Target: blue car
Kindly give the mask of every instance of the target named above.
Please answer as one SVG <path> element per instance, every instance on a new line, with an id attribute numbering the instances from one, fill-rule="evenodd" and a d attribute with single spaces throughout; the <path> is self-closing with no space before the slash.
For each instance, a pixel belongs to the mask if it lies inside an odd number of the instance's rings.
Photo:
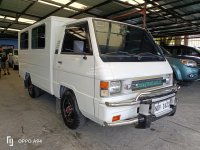
<path id="1" fill-rule="evenodd" d="M 179 45 L 177 46 L 164 46 L 165 49 L 171 53 L 172 53 L 172 56 L 179 59 L 187 59 L 195 61 L 197 64 L 198 69 L 199 67 L 199 81 L 200 79 L 200 49 L 188 46 L 183 45 Z"/>
<path id="2" fill-rule="evenodd" d="M 199 69 L 197 66 L 197 64 L 194 60 L 190 59 L 182 58 L 178 57 L 180 58 L 173 57 L 171 53 L 162 47 L 161 48 L 163 52 L 163 53 L 170 64 L 173 70 L 174 74 L 174 80 L 180 83 L 191 81 L 194 81 L 198 79 Z"/>

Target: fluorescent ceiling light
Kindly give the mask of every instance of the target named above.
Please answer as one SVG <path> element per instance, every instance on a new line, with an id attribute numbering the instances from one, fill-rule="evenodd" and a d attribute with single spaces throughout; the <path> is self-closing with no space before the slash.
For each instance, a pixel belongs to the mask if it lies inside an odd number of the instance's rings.
<path id="1" fill-rule="evenodd" d="M 138 8 L 134 8 L 139 11 L 142 9 Z"/>
<path id="2" fill-rule="evenodd" d="M 50 0 L 64 5 L 70 2 L 72 0 Z"/>
<path id="3" fill-rule="evenodd" d="M 0 30 L 4 30 L 4 28 L 0 27 Z"/>
<path id="4" fill-rule="evenodd" d="M 150 4 L 147 4 L 146 7 L 152 7 L 154 5 Z"/>
<path id="5" fill-rule="evenodd" d="M 6 17 L 5 19 L 14 21 L 16 18 L 10 17 Z"/>
<path id="6" fill-rule="evenodd" d="M 9 28 L 6 30 L 13 31 L 17 31 L 17 32 L 21 30 L 18 29 Z"/>
<path id="7" fill-rule="evenodd" d="M 21 18 L 21 16 L 18 20 L 19 22 L 23 22 L 31 24 L 35 23 L 36 21 L 31 19 Z"/>
<path id="8" fill-rule="evenodd" d="M 0 17 L 2 20 L 5 16 L 0 15 Z"/>
<path id="9" fill-rule="evenodd" d="M 68 8 L 64 7 L 64 9 L 69 11 L 78 12 L 78 11 Z"/>
<path id="10" fill-rule="evenodd" d="M 74 8 L 81 9 L 83 9 L 87 8 L 87 6 L 77 2 L 75 2 L 69 5 L 70 6 Z"/>
<path id="11" fill-rule="evenodd" d="M 144 0 L 135 0 L 136 2 L 140 4 L 144 3 Z"/>
<path id="12" fill-rule="evenodd" d="M 128 4 L 136 5 L 144 3 L 144 0 L 121 0 L 119 1 L 130 3 Z"/>
<path id="13" fill-rule="evenodd" d="M 38 1 L 38 2 L 52 6 L 57 7 L 61 7 L 61 6 L 51 3 L 45 1 L 39 0 Z"/>
<path id="14" fill-rule="evenodd" d="M 153 9 L 150 11 L 156 12 L 160 11 L 160 9 Z"/>
<path id="15" fill-rule="evenodd" d="M 130 3 L 128 4 L 137 5 L 139 4 L 137 3 L 133 0 L 121 0 L 119 1 Z"/>

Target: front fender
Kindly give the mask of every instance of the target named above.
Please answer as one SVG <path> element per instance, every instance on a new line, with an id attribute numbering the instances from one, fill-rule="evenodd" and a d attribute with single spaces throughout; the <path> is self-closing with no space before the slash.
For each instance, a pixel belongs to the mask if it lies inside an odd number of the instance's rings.
<path id="1" fill-rule="evenodd" d="M 173 65 L 171 66 L 173 71 L 177 81 L 178 80 L 180 80 L 178 81 L 183 80 L 181 73 L 181 72 L 177 66 Z"/>

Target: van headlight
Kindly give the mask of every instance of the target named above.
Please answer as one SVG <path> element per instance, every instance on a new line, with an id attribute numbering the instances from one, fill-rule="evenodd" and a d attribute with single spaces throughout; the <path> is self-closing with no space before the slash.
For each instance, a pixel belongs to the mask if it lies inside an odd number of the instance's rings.
<path id="1" fill-rule="evenodd" d="M 114 94 L 122 92 L 121 91 L 121 81 L 100 81 L 100 96 L 103 97 L 107 97 Z"/>
<path id="2" fill-rule="evenodd" d="M 111 81 L 110 83 L 110 87 L 109 88 L 110 94 L 112 94 L 119 93 L 121 90 L 121 82 L 119 81 Z"/>
<path id="3" fill-rule="evenodd" d="M 189 67 L 196 67 L 197 65 L 197 63 L 195 61 L 187 59 L 180 59 L 181 63 Z"/>

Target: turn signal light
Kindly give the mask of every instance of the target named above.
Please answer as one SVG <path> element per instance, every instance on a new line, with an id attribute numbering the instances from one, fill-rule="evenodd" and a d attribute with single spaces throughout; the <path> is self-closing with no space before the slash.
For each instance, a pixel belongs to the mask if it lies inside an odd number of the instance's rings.
<path id="1" fill-rule="evenodd" d="M 109 82 L 105 81 L 101 81 L 100 84 L 100 88 L 103 89 L 108 89 L 109 87 Z"/>
<path id="2" fill-rule="evenodd" d="M 118 116 L 114 116 L 113 115 L 112 122 L 120 120 L 121 115 L 116 115 Z"/>

